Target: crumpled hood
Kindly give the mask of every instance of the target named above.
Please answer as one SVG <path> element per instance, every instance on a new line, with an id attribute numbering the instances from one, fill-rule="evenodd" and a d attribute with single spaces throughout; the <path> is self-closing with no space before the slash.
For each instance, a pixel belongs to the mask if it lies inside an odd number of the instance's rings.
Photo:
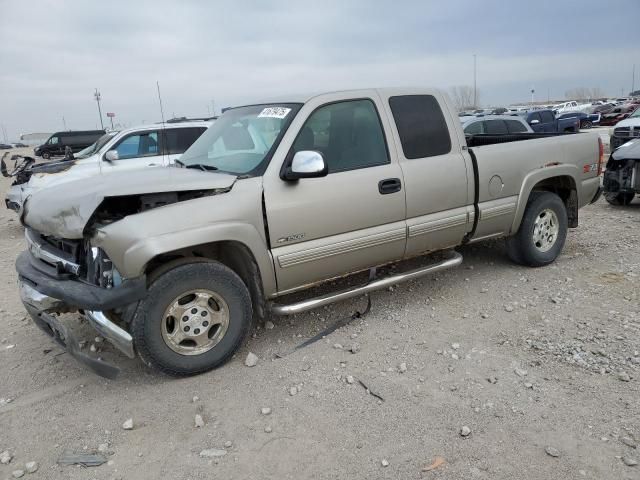
<path id="1" fill-rule="evenodd" d="M 25 225 L 47 235 L 69 239 L 81 239 L 86 223 L 105 198 L 140 194 L 228 189 L 232 186 L 237 177 L 233 175 L 185 168 L 170 167 L 168 168 L 154 168 L 110 173 L 86 179 L 79 179 L 48 187 L 37 191 L 25 200 L 23 216 L 22 220 Z"/>

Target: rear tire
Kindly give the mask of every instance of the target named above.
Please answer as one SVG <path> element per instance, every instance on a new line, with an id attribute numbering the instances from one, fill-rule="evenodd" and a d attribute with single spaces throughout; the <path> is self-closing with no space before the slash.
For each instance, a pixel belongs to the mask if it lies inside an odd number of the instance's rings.
<path id="1" fill-rule="evenodd" d="M 519 230 L 515 235 L 506 239 L 507 253 L 511 260 L 516 263 L 534 267 L 544 266 L 554 262 L 562 250 L 565 242 L 568 229 L 568 221 L 566 208 L 562 200 L 558 195 L 548 192 L 532 192 L 527 205 Z"/>
<path id="2" fill-rule="evenodd" d="M 235 353 L 250 330 L 252 319 L 252 305 L 247 287 L 235 272 L 218 262 L 184 264 L 163 273 L 149 287 L 147 297 L 141 302 L 131 323 L 131 332 L 137 352 L 145 364 L 172 376 L 186 376 L 206 372 L 223 364 Z"/>
<path id="3" fill-rule="evenodd" d="M 604 195 L 605 199 L 609 204 L 617 206 L 625 206 L 630 204 L 635 197 L 635 193 L 605 193 Z"/>

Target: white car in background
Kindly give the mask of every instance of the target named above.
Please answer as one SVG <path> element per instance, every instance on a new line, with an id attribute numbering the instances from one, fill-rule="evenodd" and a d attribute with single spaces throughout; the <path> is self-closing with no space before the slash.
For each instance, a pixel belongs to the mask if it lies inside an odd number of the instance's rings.
<path id="1" fill-rule="evenodd" d="M 187 121 L 174 123 L 143 125 L 104 135 L 95 144 L 76 154 L 72 159 L 34 165 L 17 177 L 7 194 L 5 201 L 7 208 L 20 213 L 25 199 L 35 191 L 55 185 L 83 178 L 91 179 L 110 172 L 132 170 L 155 167 L 166 167 L 172 165 L 212 123 L 211 121 Z"/>

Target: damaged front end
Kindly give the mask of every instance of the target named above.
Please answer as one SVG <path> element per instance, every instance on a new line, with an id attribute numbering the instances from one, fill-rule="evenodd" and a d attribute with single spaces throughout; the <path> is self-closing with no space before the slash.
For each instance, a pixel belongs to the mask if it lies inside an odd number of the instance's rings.
<path id="1" fill-rule="evenodd" d="M 122 280 L 109 260 L 95 248 L 88 248 L 80 241 L 61 240 L 45 236 L 28 229 L 25 234 L 28 250 L 20 254 L 16 262 L 20 294 L 24 305 L 37 326 L 66 348 L 69 354 L 99 374 L 108 378 L 114 378 L 119 370 L 98 358 L 92 357 L 81 351 L 71 332 L 58 317 L 63 313 L 79 311 L 99 333 L 131 359 L 135 356 L 132 338 L 120 322 L 125 315 L 146 293 L 146 281 L 144 277 Z"/>
<path id="2" fill-rule="evenodd" d="M 16 262 L 21 298 L 26 309 L 39 327 L 67 349 L 68 353 L 100 375 L 110 378 L 116 377 L 119 369 L 81 351 L 70 329 L 65 326 L 60 314 L 71 312 L 80 312 L 99 334 L 130 358 L 135 357 L 135 345 L 128 329 L 138 304 L 147 295 L 147 279 L 144 273 L 126 278 L 103 249 L 97 245 L 97 236 L 102 244 L 106 241 L 101 228 L 134 215 L 143 215 L 147 211 L 175 203 L 229 191 L 235 182 L 235 176 L 174 169 L 158 169 L 137 177 L 134 171 L 126 175 L 114 174 L 107 176 L 98 186 L 82 179 L 36 192 L 25 201 L 23 219 L 28 250 L 20 254 Z"/>
<path id="3" fill-rule="evenodd" d="M 610 157 L 606 167 L 603 179 L 603 184 L 605 197 L 610 203 L 618 205 L 625 205 L 631 202 L 636 194 L 640 193 L 640 139 L 628 142 L 616 149 Z"/>

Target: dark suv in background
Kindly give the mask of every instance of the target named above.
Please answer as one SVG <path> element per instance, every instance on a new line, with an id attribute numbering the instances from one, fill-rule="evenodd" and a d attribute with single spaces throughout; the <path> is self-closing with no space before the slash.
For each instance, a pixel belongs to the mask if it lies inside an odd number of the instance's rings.
<path id="1" fill-rule="evenodd" d="M 99 138 L 105 134 L 105 130 L 93 130 L 89 131 L 69 131 L 57 132 L 51 135 L 47 141 L 34 149 L 34 154 L 48 160 L 53 156 L 60 156 L 64 155 L 67 147 L 69 147 L 73 153 L 79 152 L 96 142 Z"/>
<path id="2" fill-rule="evenodd" d="M 580 122 L 577 118 L 557 119 L 553 111 L 548 109 L 542 109 L 540 110 L 532 110 L 519 112 L 512 114 L 515 115 L 522 116 L 525 121 L 530 125 L 534 132 L 559 132 L 578 132 L 580 128 Z"/>

